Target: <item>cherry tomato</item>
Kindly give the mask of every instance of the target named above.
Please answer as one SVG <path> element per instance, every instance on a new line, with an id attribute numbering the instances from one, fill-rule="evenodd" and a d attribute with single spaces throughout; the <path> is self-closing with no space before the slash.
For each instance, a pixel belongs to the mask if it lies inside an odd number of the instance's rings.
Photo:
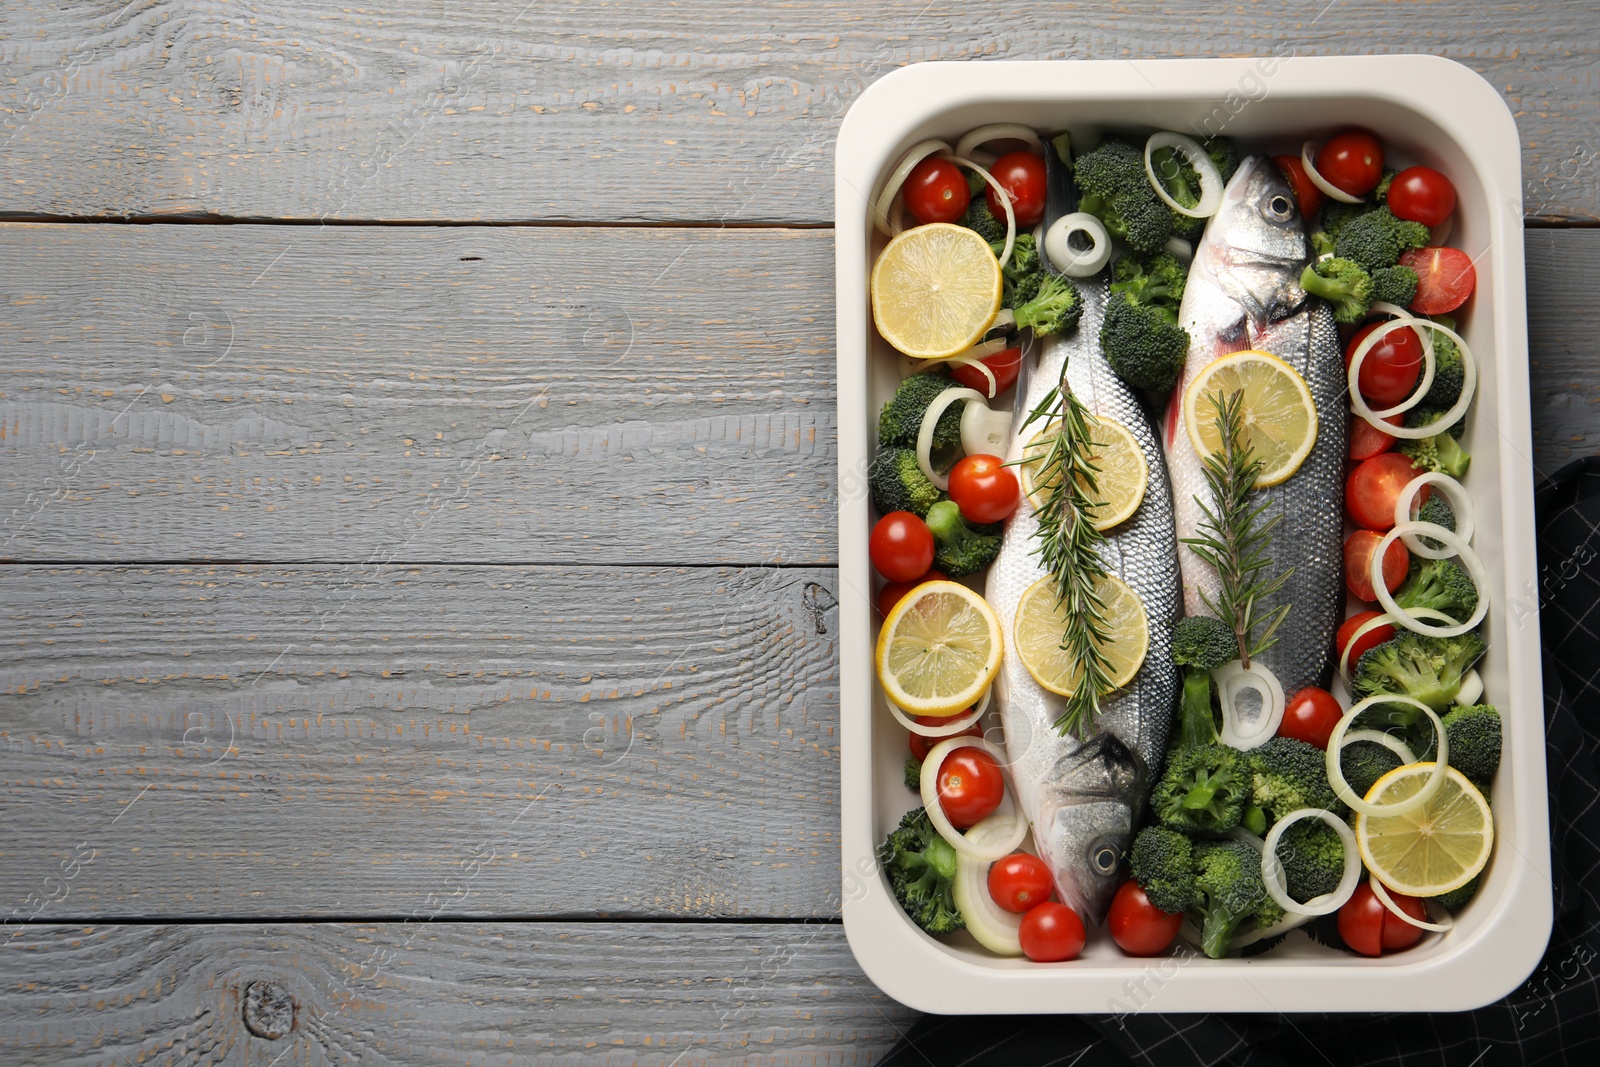
<path id="1" fill-rule="evenodd" d="M 1108 925 L 1112 938 L 1126 954 L 1134 956 L 1154 956 L 1166 951 L 1176 937 L 1182 924 L 1184 914 L 1164 912 L 1154 906 L 1138 883 L 1130 879 L 1119 888 L 1112 901 L 1108 915 Z"/>
<path id="2" fill-rule="evenodd" d="M 915 733 L 909 733 L 909 750 L 912 756 L 920 762 L 926 760 L 929 751 L 937 744 L 949 738 L 945 737 L 929 737 Z M 940 716 L 916 716 L 914 720 L 921 725 L 928 726 L 948 725 L 951 718 Z M 980 724 L 975 723 L 966 730 L 952 736 L 983 736 L 983 730 Z M 960 714 L 969 714 L 970 708 Z"/>
<path id="3" fill-rule="evenodd" d="M 1289 698 L 1277 736 L 1298 739 L 1325 751 L 1333 729 L 1343 717 L 1345 711 L 1333 695 L 1320 687 L 1311 686 L 1301 690 Z"/>
<path id="4" fill-rule="evenodd" d="M 1396 633 L 1395 626 L 1387 624 L 1376 626 L 1358 639 L 1354 638 L 1356 631 L 1368 622 L 1379 617 L 1381 613 L 1369 610 L 1356 613 L 1341 624 L 1336 636 L 1336 648 L 1342 658 L 1353 640 L 1354 644 L 1350 649 L 1347 661 L 1353 670 L 1362 655 L 1372 648 L 1393 638 Z"/>
<path id="5" fill-rule="evenodd" d="M 886 618 L 900 600 L 918 585 L 929 581 L 948 580 L 946 575 L 935 569 L 930 569 L 919 578 L 909 581 L 888 583 L 878 593 L 876 604 L 880 617 Z"/>
<path id="6" fill-rule="evenodd" d="M 950 372 L 952 378 L 962 385 L 992 397 L 1004 392 L 1016 382 L 1020 371 L 1022 352 L 1020 347 L 1005 350 L 978 360 L 988 368 L 995 378 L 994 391 L 991 395 L 988 378 L 976 367 L 969 365 L 958 365 L 951 367 Z"/>
<path id="7" fill-rule="evenodd" d="M 1340 936 L 1347 946 L 1357 953 L 1373 957 L 1411 947 L 1420 939 L 1422 931 L 1391 914 L 1378 899 L 1367 882 L 1362 882 L 1348 901 L 1339 909 L 1337 922 Z M 1397 906 L 1416 918 L 1425 919 L 1426 913 L 1422 901 L 1390 891 L 1390 896 Z"/>
<path id="8" fill-rule="evenodd" d="M 1413 269 L 1418 275 L 1418 288 L 1410 308 L 1423 314 L 1434 315 L 1451 312 L 1459 308 L 1472 294 L 1476 285 L 1475 270 L 1471 258 L 1457 248 L 1432 247 L 1408 251 L 1401 256 L 1400 263 Z"/>
<path id="9" fill-rule="evenodd" d="M 1370 405 L 1380 408 L 1391 406 L 1407 398 L 1415 387 L 1425 365 L 1423 345 L 1416 328 L 1397 328 L 1390 331 L 1374 344 L 1363 359 L 1358 379 L 1360 392 Z M 1374 322 L 1362 326 L 1351 338 L 1345 352 L 1346 368 L 1352 363 L 1356 347 L 1383 323 Z"/>
<path id="10" fill-rule="evenodd" d="M 994 812 L 1004 796 L 1004 781 L 997 763 L 988 753 L 978 748 L 966 747 L 952 750 L 945 758 L 938 771 L 936 787 L 941 807 L 952 825 L 963 830 L 975 825 Z"/>
<path id="11" fill-rule="evenodd" d="M 1346 507 L 1352 521 L 1368 530 L 1385 531 L 1393 527 L 1396 501 L 1402 489 L 1411 481 L 1425 473 L 1414 466 L 1410 458 L 1400 453 L 1386 452 L 1365 460 L 1351 472 L 1346 484 Z M 1428 490 L 1424 489 L 1418 500 L 1427 500 Z"/>
<path id="12" fill-rule="evenodd" d="M 1273 157 L 1296 199 L 1302 219 L 1311 219 L 1320 209 L 1324 201 L 1324 194 L 1309 178 L 1299 156 L 1285 154 Z"/>
<path id="13" fill-rule="evenodd" d="M 872 530 L 869 541 L 869 556 L 874 566 L 883 577 L 891 581 L 906 582 L 917 579 L 931 568 L 934 556 L 934 542 L 931 532 L 922 520 L 910 512 L 899 511 L 890 513 L 879 520 Z"/>
<path id="14" fill-rule="evenodd" d="M 987 880 L 989 893 L 997 905 L 1008 912 L 1024 914 L 1037 905 L 1048 900 L 1054 887 L 1053 879 L 1045 863 L 1036 856 L 1024 853 L 1013 853 L 994 863 L 990 868 Z"/>
<path id="15" fill-rule="evenodd" d="M 978 454 L 963 457 L 950 471 L 948 493 L 966 519 L 974 524 L 989 524 L 1002 521 L 1015 511 L 1022 496 L 1016 474 L 997 456 Z"/>
<path id="16" fill-rule="evenodd" d="M 1067 905 L 1057 902 L 1046 902 L 1037 905 L 1023 916 L 1019 932 L 1019 938 L 1024 954 L 1031 960 L 1038 962 L 1055 962 L 1075 959 L 1081 951 L 1085 942 L 1085 931 L 1080 917 Z"/>
<path id="17" fill-rule="evenodd" d="M 1381 940 L 1382 949 L 1386 953 L 1407 949 L 1419 941 L 1423 932 L 1420 928 L 1407 923 L 1385 909 Z M 1425 905 L 1421 899 L 1390 891 L 1390 898 L 1396 906 L 1413 918 L 1424 921 L 1428 919 Z"/>
<path id="18" fill-rule="evenodd" d="M 1381 180 L 1384 156 L 1381 145 L 1373 135 L 1363 130 L 1352 130 L 1337 135 L 1322 146 L 1314 160 L 1316 169 L 1327 182 L 1340 190 L 1355 196 L 1363 196 L 1375 189 Z"/>
<path id="19" fill-rule="evenodd" d="M 1370 530 L 1357 530 L 1345 541 L 1344 558 L 1346 585 L 1351 594 L 1364 601 L 1371 602 L 1377 599 L 1371 581 L 1370 569 L 1372 556 L 1382 535 Z M 1385 551 L 1382 573 L 1386 589 L 1392 593 L 1405 580 L 1409 567 L 1409 553 L 1398 538 Z"/>
<path id="20" fill-rule="evenodd" d="M 955 164 L 937 158 L 926 158 L 917 164 L 908 175 L 902 187 L 905 206 L 919 223 L 958 222 L 968 210 L 970 198 L 969 188 L 965 177 Z"/>
<path id="21" fill-rule="evenodd" d="M 1386 452 L 1397 444 L 1397 438 L 1377 429 L 1363 417 L 1351 415 L 1351 436 L 1349 452 L 1349 459 L 1358 462 Z M 1382 420 L 1388 424 L 1398 426 L 1402 423 L 1404 415 L 1400 414 Z"/>
<path id="22" fill-rule="evenodd" d="M 1046 183 L 1045 164 L 1039 156 L 1027 151 L 1015 151 L 1001 156 L 990 168 L 990 172 L 1011 198 L 1016 225 L 1019 231 L 1037 226 L 1045 211 Z M 1004 221 L 1005 214 L 993 187 L 986 187 L 987 206 L 996 219 Z"/>
<path id="23" fill-rule="evenodd" d="M 1456 193 L 1453 185 L 1445 175 L 1433 169 L 1421 166 L 1412 166 L 1398 173 L 1391 183 L 1386 196 L 1388 208 L 1397 217 L 1418 222 L 1430 227 L 1438 226 L 1451 216 L 1456 204 Z"/>

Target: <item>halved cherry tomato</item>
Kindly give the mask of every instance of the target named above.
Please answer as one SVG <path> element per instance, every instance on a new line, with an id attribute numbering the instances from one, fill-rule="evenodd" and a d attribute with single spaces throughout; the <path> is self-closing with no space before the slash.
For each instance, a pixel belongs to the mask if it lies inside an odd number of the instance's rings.
<path id="1" fill-rule="evenodd" d="M 1425 365 L 1424 348 L 1416 328 L 1395 328 L 1385 334 L 1364 357 L 1358 379 L 1360 392 L 1370 405 L 1381 408 L 1392 406 L 1407 398 L 1415 387 Z M 1352 336 L 1345 349 L 1345 364 L 1348 369 L 1359 344 L 1383 323 L 1365 324 Z"/>
<path id="2" fill-rule="evenodd" d="M 1286 154 L 1273 157 L 1296 199 L 1302 219 L 1311 219 L 1320 209 L 1324 201 L 1324 194 L 1309 178 L 1299 156 Z"/>
<path id="3" fill-rule="evenodd" d="M 956 222 L 966 214 L 970 200 L 970 191 L 965 177 L 955 164 L 948 161 L 930 157 L 922 160 L 911 170 L 902 187 L 905 206 L 919 223 Z"/>
<path id="4" fill-rule="evenodd" d="M 946 575 L 936 569 L 929 569 L 924 575 L 912 581 L 887 583 L 878 593 L 876 603 L 877 610 L 880 616 L 886 618 L 895 605 L 916 586 L 929 581 L 948 580 Z"/>
<path id="5" fill-rule="evenodd" d="M 1008 518 L 1016 509 L 1021 498 L 1019 482 L 1012 470 L 998 456 L 978 454 L 965 456 L 955 464 L 948 477 L 948 493 L 968 521 L 977 524 L 992 524 Z"/>
<path id="6" fill-rule="evenodd" d="M 1353 670 L 1362 655 L 1372 648 L 1393 638 L 1396 633 L 1395 626 L 1387 624 L 1376 626 L 1358 639 L 1353 636 L 1366 623 L 1379 617 L 1382 613 L 1369 610 L 1352 615 L 1340 626 L 1336 636 L 1336 648 L 1342 658 L 1353 640 L 1355 644 L 1350 648 L 1347 661 Z"/>
<path id="7" fill-rule="evenodd" d="M 987 879 L 989 893 L 997 905 L 1008 912 L 1024 914 L 1037 905 L 1048 900 L 1054 888 L 1053 879 L 1046 865 L 1038 857 L 1025 853 L 1014 853 L 998 860 L 990 868 Z"/>
<path id="8" fill-rule="evenodd" d="M 1387 205 L 1392 213 L 1397 217 L 1418 222 L 1430 227 L 1438 226 L 1451 216 L 1456 206 L 1456 191 L 1448 178 L 1438 171 L 1422 166 L 1412 166 L 1398 173 L 1391 183 L 1386 195 Z"/>
<path id="9" fill-rule="evenodd" d="M 1413 310 L 1430 316 L 1456 311 L 1472 294 L 1476 285 L 1475 270 L 1471 258 L 1459 249 L 1443 247 L 1431 247 L 1408 251 L 1401 256 L 1400 263 L 1413 269 L 1418 275 L 1418 288 L 1410 306 Z"/>
<path id="10" fill-rule="evenodd" d="M 948 753 L 939 768 L 936 781 L 937 793 L 941 807 L 952 825 L 964 831 L 986 818 L 997 809 L 1004 795 L 1004 780 L 998 764 L 985 750 L 964 746 Z"/>
<path id="11" fill-rule="evenodd" d="M 1019 931 L 1019 939 L 1024 953 L 1028 959 L 1038 962 L 1055 962 L 1075 959 L 1082 950 L 1085 940 L 1085 931 L 1081 919 L 1073 909 L 1059 902 L 1045 902 L 1036 906 L 1024 915 Z"/>
<path id="12" fill-rule="evenodd" d="M 906 582 L 919 578 L 931 568 L 934 556 L 934 542 L 931 532 L 921 518 L 909 512 L 899 511 L 887 514 L 874 526 L 869 539 L 869 556 L 874 566 L 883 577 L 891 581 Z"/>
<path id="13" fill-rule="evenodd" d="M 1348 537 L 1344 546 L 1345 578 L 1347 589 L 1359 599 L 1369 602 L 1376 601 L 1376 594 L 1371 582 L 1371 560 L 1382 535 L 1370 530 L 1357 530 Z M 1392 593 L 1405 580 L 1409 567 L 1409 553 L 1400 540 L 1396 538 L 1385 551 L 1382 567 L 1383 578 L 1387 590 Z"/>
<path id="14" fill-rule="evenodd" d="M 1411 947 L 1421 938 L 1421 930 L 1392 915 L 1377 898 L 1368 882 L 1363 882 L 1339 911 L 1337 921 L 1340 937 L 1349 948 L 1360 954 L 1373 957 Z M 1399 907 L 1415 918 L 1426 919 L 1426 912 L 1421 900 L 1391 891 L 1389 895 Z"/>
<path id="15" fill-rule="evenodd" d="M 1398 439 L 1376 428 L 1364 418 L 1351 414 L 1351 434 L 1349 456 L 1351 460 L 1359 462 L 1388 451 L 1396 444 Z M 1398 426 L 1403 422 L 1404 414 L 1398 414 L 1382 420 L 1388 424 Z"/>
<path id="16" fill-rule="evenodd" d="M 1355 196 L 1363 196 L 1375 189 L 1381 180 L 1384 156 L 1381 145 L 1372 134 L 1364 130 L 1356 129 L 1339 134 L 1324 144 L 1317 153 L 1314 160 L 1316 170 L 1334 187 Z"/>
<path id="17" fill-rule="evenodd" d="M 990 385 L 987 377 L 977 367 L 969 365 L 955 365 L 950 368 L 951 377 L 963 386 L 973 389 L 991 398 L 1009 389 L 1016 382 L 1020 371 L 1022 352 L 1019 347 L 1004 350 L 979 360 L 995 377 L 994 394 L 989 393 Z"/>
<path id="18" fill-rule="evenodd" d="M 1145 892 L 1136 881 L 1130 879 L 1117 890 L 1110 907 L 1107 921 L 1112 938 L 1126 954 L 1140 957 L 1157 955 L 1167 950 L 1175 939 L 1182 925 L 1183 913 L 1165 913 L 1151 904 Z"/>
<path id="19" fill-rule="evenodd" d="M 1332 694 L 1318 687 L 1312 686 L 1301 690 L 1289 698 L 1277 736 L 1293 738 L 1325 750 L 1331 733 L 1343 716 L 1344 710 Z"/>
<path id="20" fill-rule="evenodd" d="M 936 744 L 948 739 L 947 737 L 929 737 L 914 733 L 909 733 L 909 750 L 911 755 L 920 762 L 926 760 L 929 752 Z M 950 717 L 932 716 L 916 716 L 914 721 L 925 726 L 936 726 L 949 725 L 951 721 Z M 984 736 L 981 724 L 975 723 L 966 730 L 952 736 Z M 970 708 L 960 714 L 966 715 L 972 710 Z"/>
<path id="21" fill-rule="evenodd" d="M 1362 461 L 1351 473 L 1346 484 L 1346 508 L 1352 522 L 1369 530 L 1386 531 L 1393 527 L 1396 501 L 1405 485 L 1425 473 L 1413 465 L 1411 458 L 1401 453 L 1386 452 Z M 1427 499 L 1428 489 L 1419 494 L 1419 502 Z"/>
<path id="22" fill-rule="evenodd" d="M 1014 151 L 1001 156 L 989 169 L 991 174 L 1010 196 L 1018 230 L 1030 229 L 1040 222 L 1045 211 L 1046 175 L 1044 160 L 1028 151 Z M 989 186 L 985 191 L 987 206 L 996 219 L 1004 221 L 1005 214 L 993 187 Z"/>

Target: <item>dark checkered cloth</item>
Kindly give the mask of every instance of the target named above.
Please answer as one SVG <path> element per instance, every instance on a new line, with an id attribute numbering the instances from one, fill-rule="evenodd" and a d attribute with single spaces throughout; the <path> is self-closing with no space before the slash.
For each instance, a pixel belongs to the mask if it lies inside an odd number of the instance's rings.
<path id="1" fill-rule="evenodd" d="M 986 1017 L 924 1016 L 883 1061 L 892 1067 L 1000 1063 L 1025 1067 L 1097 1067 L 1138 1063 L 1166 1067 L 1219 1064 L 1290 1065 L 1400 1064 L 1493 1067 L 1509 1064 L 1590 1065 L 1600 1059 L 1600 762 L 1600 497 L 1600 456 L 1568 465 L 1537 492 L 1539 530 L 1539 602 L 1542 630 L 1555 915 L 1552 939 L 1540 967 L 1509 997 L 1479 1010 L 1450 1014 L 1292 1015 L 1173 1015 Z"/>

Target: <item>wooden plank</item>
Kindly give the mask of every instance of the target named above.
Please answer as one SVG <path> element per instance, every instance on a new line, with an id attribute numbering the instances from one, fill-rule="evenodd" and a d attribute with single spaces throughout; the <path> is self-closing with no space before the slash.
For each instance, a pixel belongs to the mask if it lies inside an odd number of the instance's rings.
<path id="1" fill-rule="evenodd" d="M 800 231 L 223 226 L 147 227 L 0 224 L 0 517 L 0 559 L 492 560 L 545 562 L 812 563 L 835 559 L 836 465 L 830 234 Z"/>
<path id="2" fill-rule="evenodd" d="M 839 889 L 835 573 L 824 569 L 210 566 L 61 568 L 18 565 L 1 568 L 0 751 L 4 751 L 0 840 L 0 914 L 54 921 L 134 917 L 407 915 L 470 863 L 481 867 L 449 914 L 491 916 L 803 917 L 836 914 Z M 58 870 L 93 853 L 63 892 Z"/>
<path id="3" fill-rule="evenodd" d="M 1525 232 L 1530 349 L 1531 397 L 1535 472 L 1546 477 L 1568 461 L 1600 452 L 1600 344 L 1600 313 L 1587 282 L 1600 270 L 1600 230 L 1535 230 Z"/>
<path id="4" fill-rule="evenodd" d="M 326 1063 L 475 1065 L 549 1063 L 694 1065 L 712 1063 L 851 1065 L 877 1060 L 916 1016 L 878 991 L 858 970 L 838 925 L 763 925 L 419 922 L 382 924 L 123 926 L 33 926 L 14 928 L 1 950 L 7 982 L 0 989 L 0 1052 L 14 1065 L 171 1063 L 320 1065 Z"/>
<path id="5" fill-rule="evenodd" d="M 1218 5 L 1191 0 L 1165 4 L 1158 20 L 1143 6 L 1096 2 L 1065 10 L 1048 0 L 1017 0 L 1002 6 L 895 0 L 866 7 L 848 0 L 746 7 L 696 0 L 673 4 L 619 3 L 562 10 L 521 0 L 491 0 L 460 9 L 395 0 L 330 11 L 285 0 L 267 0 L 246 10 L 174 4 L 96 5 L 83 0 L 17 0 L 0 16 L 7 84 L 0 86 L 0 143 L 5 145 L 4 211 L 74 216 L 189 214 L 307 219 L 825 221 L 832 217 L 832 145 L 841 117 L 866 85 L 896 66 L 927 60 L 1237 56 L 1292 49 L 1299 55 L 1429 51 L 1456 59 L 1483 73 L 1508 98 L 1523 132 L 1527 211 L 1544 218 L 1600 216 L 1595 164 L 1599 119 L 1593 73 L 1600 59 L 1600 12 L 1584 0 L 1537 4 L 1500 0 L 1458 5 L 1347 0 L 1323 16 L 1300 5 Z"/>

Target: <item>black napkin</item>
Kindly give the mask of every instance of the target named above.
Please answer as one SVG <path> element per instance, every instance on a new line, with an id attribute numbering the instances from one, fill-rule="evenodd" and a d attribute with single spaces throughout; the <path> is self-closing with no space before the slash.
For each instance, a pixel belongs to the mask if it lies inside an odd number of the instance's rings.
<path id="1" fill-rule="evenodd" d="M 895 1067 L 1000 1063 L 1029 1067 L 1097 1067 L 1138 1063 L 1174 1067 L 1220 1064 L 1289 1065 L 1399 1064 L 1497 1067 L 1507 1064 L 1594 1064 L 1600 1056 L 1600 821 L 1600 768 L 1596 759 L 1600 717 L 1600 456 L 1571 463 L 1537 490 L 1539 586 L 1507 605 L 1507 626 L 1527 617 L 1536 597 L 1541 614 L 1555 921 L 1551 940 L 1540 967 L 1510 996 L 1480 1010 L 1441 1014 L 1170 1015 L 1136 1012 L 1121 1016 L 923 1016 L 882 1063 Z"/>

